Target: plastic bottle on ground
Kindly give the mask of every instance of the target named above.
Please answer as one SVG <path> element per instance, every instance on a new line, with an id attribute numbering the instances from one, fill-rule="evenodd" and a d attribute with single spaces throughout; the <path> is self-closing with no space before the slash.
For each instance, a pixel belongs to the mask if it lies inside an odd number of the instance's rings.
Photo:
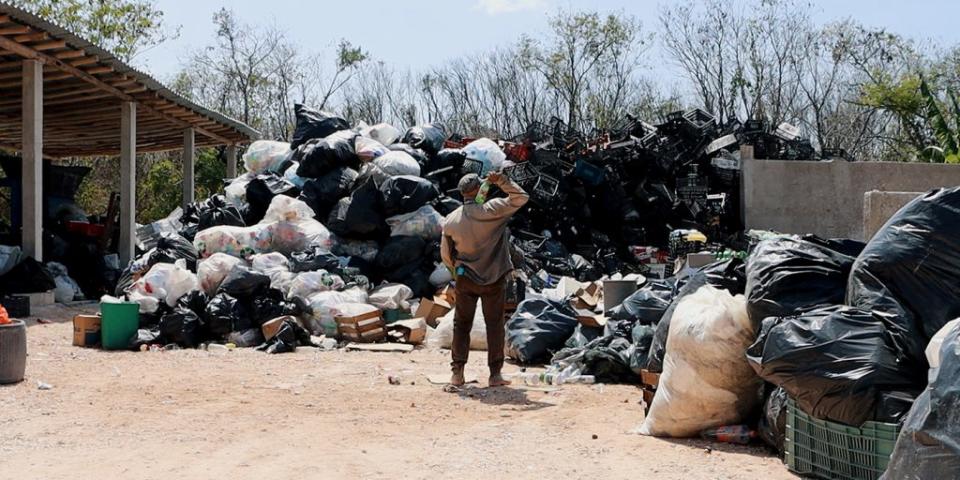
<path id="1" fill-rule="evenodd" d="M 720 442 L 747 445 L 752 439 L 757 437 L 757 432 L 751 429 L 746 425 L 729 425 L 708 429 L 701 432 L 701 438 Z"/>

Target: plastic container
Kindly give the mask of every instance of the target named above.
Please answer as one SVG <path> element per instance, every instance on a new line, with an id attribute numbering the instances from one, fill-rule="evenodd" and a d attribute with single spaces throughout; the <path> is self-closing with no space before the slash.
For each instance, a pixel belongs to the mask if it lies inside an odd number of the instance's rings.
<path id="1" fill-rule="evenodd" d="M 27 349 L 26 342 L 26 324 L 20 320 L 13 320 L 9 324 L 0 324 L 0 384 L 16 383 L 23 380 L 25 371 Z"/>
<path id="2" fill-rule="evenodd" d="M 900 430 L 897 424 L 867 421 L 860 428 L 814 418 L 799 409 L 793 400 L 789 399 L 787 405 L 784 460 L 790 471 L 801 475 L 824 479 L 874 480 L 880 477 L 886 469 Z"/>
<path id="3" fill-rule="evenodd" d="M 604 310 L 609 310 L 618 306 L 628 297 L 637 291 L 637 282 L 634 280 L 603 280 L 603 292 Z"/>
<path id="4" fill-rule="evenodd" d="M 100 303 L 102 317 L 101 324 L 101 343 L 104 350 L 119 350 L 128 348 L 130 339 L 136 334 L 139 326 L 139 304 L 132 302 L 122 303 Z"/>
<path id="5" fill-rule="evenodd" d="M 390 324 L 398 321 L 411 319 L 413 317 L 409 311 L 402 309 L 389 309 L 383 311 L 383 318 L 386 324 Z"/>
<path id="6" fill-rule="evenodd" d="M 593 164 L 581 159 L 576 161 L 573 174 L 587 184 L 587 185 L 594 186 L 600 185 L 603 181 L 605 176 L 605 170 L 601 167 Z"/>

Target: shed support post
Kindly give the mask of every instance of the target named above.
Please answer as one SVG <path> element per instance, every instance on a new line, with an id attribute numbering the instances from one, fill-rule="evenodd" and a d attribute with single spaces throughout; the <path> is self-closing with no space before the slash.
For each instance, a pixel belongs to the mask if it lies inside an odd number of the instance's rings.
<path id="1" fill-rule="evenodd" d="M 188 204 L 194 203 L 195 197 L 195 158 L 196 154 L 195 149 L 195 133 L 193 128 L 187 128 L 184 132 L 183 169 L 183 188 L 182 205 L 185 209 Z"/>
<path id="2" fill-rule="evenodd" d="M 22 246 L 24 253 L 42 262 L 43 247 L 42 236 L 43 210 L 43 65 L 39 60 L 29 59 L 23 61 L 22 74 L 22 165 L 21 193 L 22 197 Z"/>
<path id="3" fill-rule="evenodd" d="M 226 177 L 232 179 L 237 177 L 237 145 L 228 145 L 225 150 L 226 158 Z"/>
<path id="4" fill-rule="evenodd" d="M 133 102 L 124 102 L 121 106 L 121 122 L 120 189 L 121 193 L 118 254 L 122 266 L 126 266 L 134 257 L 135 249 L 135 242 L 136 182 L 136 113 L 137 105 Z"/>

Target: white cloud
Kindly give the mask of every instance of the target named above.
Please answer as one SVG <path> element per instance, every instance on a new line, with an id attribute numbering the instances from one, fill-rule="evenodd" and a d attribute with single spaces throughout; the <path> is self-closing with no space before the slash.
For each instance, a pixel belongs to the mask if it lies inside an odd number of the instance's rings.
<path id="1" fill-rule="evenodd" d="M 506 14 L 524 11 L 543 9 L 547 4 L 547 0 L 477 0 L 474 9 L 479 10 L 489 15 L 493 15 Z"/>

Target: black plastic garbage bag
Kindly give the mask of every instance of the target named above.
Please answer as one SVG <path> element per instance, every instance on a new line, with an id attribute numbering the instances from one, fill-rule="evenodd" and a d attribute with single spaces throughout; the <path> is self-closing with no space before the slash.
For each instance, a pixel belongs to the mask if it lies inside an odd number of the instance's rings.
<path id="1" fill-rule="evenodd" d="M 160 334 L 165 343 L 174 343 L 182 347 L 189 348 L 194 348 L 201 343 L 203 339 L 204 325 L 199 315 L 190 309 L 176 307 L 172 312 L 167 314 L 162 317 L 159 324 Z"/>
<path id="2" fill-rule="evenodd" d="M 679 289 L 672 302 L 659 321 L 648 358 L 647 369 L 656 373 L 662 372 L 662 366 L 671 319 L 674 311 L 682 298 L 697 291 L 702 286 L 709 285 L 719 289 L 728 290 L 732 295 L 743 294 L 746 282 L 743 261 L 739 259 L 731 259 L 704 266 L 686 278 L 677 279 Z"/>
<path id="3" fill-rule="evenodd" d="M 278 195 L 283 195 L 295 198 L 300 194 L 299 188 L 282 177 L 272 173 L 259 175 L 248 184 L 246 190 L 246 199 L 248 203 L 248 210 L 245 214 L 245 220 L 252 224 L 256 223 L 262 220 L 273 198 Z"/>
<path id="4" fill-rule="evenodd" d="M 392 177 L 383 182 L 380 187 L 381 201 L 387 217 L 413 212 L 436 199 L 440 196 L 439 188 L 428 180 L 415 176 L 403 175 Z"/>
<path id="5" fill-rule="evenodd" d="M 235 206 L 227 204 L 224 195 L 214 195 L 205 200 L 188 205 L 184 210 L 180 220 L 184 227 L 180 233 L 189 240 L 199 231 L 216 226 L 246 226 L 245 222 L 241 213 Z"/>
<path id="6" fill-rule="evenodd" d="M 317 219 L 327 220 L 330 211 L 340 199 L 350 195 L 353 184 L 359 175 L 358 171 L 345 167 L 339 167 L 316 179 L 308 179 L 304 184 L 299 199 L 305 202 L 315 213 Z"/>
<path id="7" fill-rule="evenodd" d="M 506 350 L 509 357 L 526 364 L 546 359 L 553 353 L 561 349 L 574 332 L 579 323 L 572 308 L 567 304 L 538 299 L 530 299 L 519 304 L 516 311 L 506 324 Z"/>
<path id="8" fill-rule="evenodd" d="M 566 348 L 556 353 L 551 360 L 551 364 L 576 364 L 581 370 L 581 375 L 594 375 L 598 383 L 618 383 L 635 384 L 640 382 L 640 377 L 634 373 L 630 366 L 630 353 L 632 345 L 630 339 L 619 336 L 611 335 L 598 338 L 579 348 Z"/>
<path id="9" fill-rule="evenodd" d="M 207 305 L 206 312 L 207 330 L 209 338 L 221 338 L 234 331 L 243 331 L 254 327 L 251 313 L 248 307 L 242 302 L 228 294 L 221 292 L 214 296 Z"/>
<path id="10" fill-rule="evenodd" d="M 586 326 L 582 324 L 578 324 L 573 333 L 563 345 L 567 348 L 579 348 L 604 335 L 604 327 L 598 327 Z"/>
<path id="11" fill-rule="evenodd" d="M 926 372 L 927 363 L 923 352 L 930 338 L 947 322 L 960 316 L 960 224 L 960 187 L 931 191 L 910 202 L 894 215 L 870 241 L 856 261 L 850 274 L 847 295 L 847 304 L 878 312 L 884 319 L 899 348 L 909 357 L 914 374 L 921 376 Z"/>
<path id="12" fill-rule="evenodd" d="M 206 307 L 209 302 L 208 296 L 202 291 L 198 290 L 194 290 L 185 295 L 178 300 L 176 307 L 190 310 L 198 314 L 202 320 L 205 315 Z"/>
<path id="13" fill-rule="evenodd" d="M 136 351 L 140 351 L 143 345 L 153 345 L 161 343 L 160 332 L 156 329 L 148 329 L 140 328 L 134 336 L 130 340 L 128 347 L 131 350 Z"/>
<path id="14" fill-rule="evenodd" d="M 355 140 L 358 134 L 350 131 L 341 131 L 321 139 L 314 139 L 302 145 L 293 152 L 292 160 L 300 163 L 295 174 L 300 177 L 307 178 L 319 178 L 339 167 L 347 167 L 359 170 L 361 162 L 355 151 Z"/>
<path id="15" fill-rule="evenodd" d="M 450 167 L 454 172 L 459 173 L 466 159 L 466 156 L 461 149 L 443 149 L 435 154 L 433 158 L 429 163 L 426 169 L 421 172 L 424 176 L 435 171 Z"/>
<path id="16" fill-rule="evenodd" d="M 640 376 L 641 370 L 646 368 L 649 354 L 656 330 L 655 326 L 638 322 L 633 327 L 631 333 L 632 346 L 629 355 L 629 365 L 632 371 Z"/>
<path id="17" fill-rule="evenodd" d="M 880 392 L 887 391 L 899 391 L 923 383 L 925 379 L 902 367 L 902 359 L 890 334 L 877 314 L 847 306 L 834 306 L 811 311 L 798 316 L 781 319 L 771 318 L 764 321 L 758 339 L 747 351 L 747 359 L 758 375 L 766 381 L 783 388 L 802 410 L 817 418 L 858 426 L 873 417 Z"/>
<path id="18" fill-rule="evenodd" d="M 291 149 L 296 149 L 301 145 L 312 139 L 323 138 L 338 131 L 350 129 L 349 123 L 346 120 L 328 112 L 315 110 L 302 104 L 294 104 L 294 110 L 296 121 L 296 126 L 291 145 Z"/>
<path id="19" fill-rule="evenodd" d="M 746 291 L 748 316 L 757 325 L 766 318 L 791 316 L 820 307 L 843 304 L 847 279 L 855 258 L 831 249 L 814 237 L 799 239 L 787 236 L 780 236 L 762 241 L 756 246 L 746 262 Z"/>
<path id="20" fill-rule="evenodd" d="M 270 277 L 264 274 L 255 271 L 241 264 L 234 266 L 221 283 L 218 292 L 223 292 L 239 299 L 249 298 L 259 294 L 269 288 L 270 284 Z"/>
<path id="21" fill-rule="evenodd" d="M 34 293 L 50 291 L 56 288 L 55 280 L 47 268 L 41 263 L 31 257 L 27 257 L 0 278 L 0 293 L 5 294 Z"/>
<path id="22" fill-rule="evenodd" d="M 401 142 L 409 145 L 415 148 L 419 148 L 432 155 L 436 154 L 442 149 L 447 136 L 445 132 L 445 127 L 441 124 L 426 124 L 419 126 L 415 126 L 408 129 L 402 137 Z"/>
<path id="23" fill-rule="evenodd" d="M 315 346 L 310 338 L 310 334 L 301 326 L 297 323 L 291 320 L 285 320 L 274 337 L 256 349 L 272 354 L 294 352 L 297 346 Z"/>
<path id="24" fill-rule="evenodd" d="M 442 195 L 430 203 L 437 212 L 444 216 L 448 215 L 463 205 L 461 201 L 452 198 L 444 195 Z"/>
<path id="25" fill-rule="evenodd" d="M 940 366 L 934 372 L 928 386 L 918 398 L 904 420 L 901 432 L 882 480 L 915 479 L 938 479 L 957 478 L 960 473 L 960 351 L 960 328 L 954 327 L 945 337 L 940 350 Z"/>
<path id="26" fill-rule="evenodd" d="M 250 306 L 251 318 L 254 326 L 259 327 L 268 321 L 282 316 L 286 314 L 290 311 L 284 299 L 284 295 L 282 291 L 274 288 L 269 288 L 254 296 L 250 301 Z"/>
<path id="27" fill-rule="evenodd" d="M 660 321 L 664 313 L 669 307 L 676 292 L 675 283 L 671 280 L 650 280 L 641 288 L 629 296 L 618 306 L 608 311 L 606 317 L 610 320 L 630 320 L 634 319 L 644 324 L 655 324 Z"/>
<path id="28" fill-rule="evenodd" d="M 182 236 L 174 233 L 167 232 L 162 234 L 158 240 L 155 248 L 146 253 L 147 257 L 146 263 L 151 266 L 157 263 L 174 263 L 178 260 L 185 260 L 187 269 L 195 270 L 197 259 L 197 251 L 193 243 Z"/>
<path id="29" fill-rule="evenodd" d="M 369 238 L 376 238 L 388 230 L 380 204 L 380 192 L 375 180 L 368 178 L 358 179 L 354 186 L 354 190 L 349 198 L 341 199 L 331 211 L 326 225 L 332 232 L 343 237 L 360 239 Z"/>
<path id="30" fill-rule="evenodd" d="M 786 416 L 788 396 L 784 389 L 767 384 L 768 388 L 771 392 L 767 395 L 764 402 L 763 411 L 758 424 L 758 433 L 761 439 L 771 447 L 781 454 L 784 452 L 784 445 L 786 429 Z"/>
<path id="31" fill-rule="evenodd" d="M 291 271 L 297 273 L 324 270 L 335 274 L 340 268 L 340 261 L 337 256 L 319 247 L 314 248 L 299 252 L 294 252 L 290 257 L 290 265 Z"/>
<path id="32" fill-rule="evenodd" d="M 382 272 L 390 272 L 398 270 L 402 268 L 411 266 L 414 270 L 419 269 L 420 265 L 426 247 L 426 243 L 421 237 L 405 236 L 392 236 L 387 242 L 380 251 L 375 260 L 376 267 Z"/>

